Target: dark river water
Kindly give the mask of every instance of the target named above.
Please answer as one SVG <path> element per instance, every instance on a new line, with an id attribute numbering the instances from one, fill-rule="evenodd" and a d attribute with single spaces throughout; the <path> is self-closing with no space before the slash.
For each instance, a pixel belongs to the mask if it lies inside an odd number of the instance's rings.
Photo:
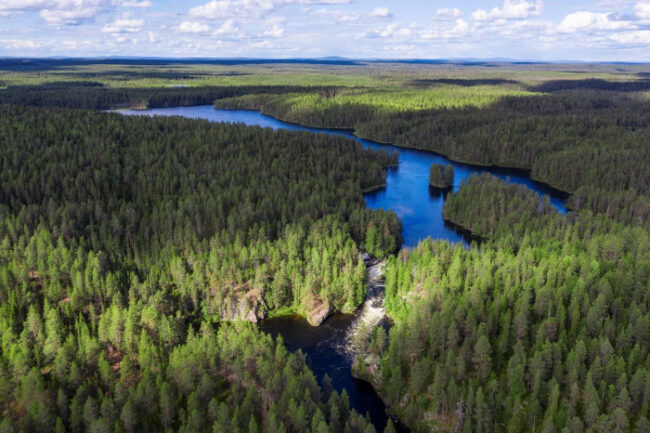
<path id="1" fill-rule="evenodd" d="M 429 237 L 467 245 L 467 240 L 463 233 L 445 222 L 441 216 L 445 195 L 428 187 L 429 167 L 433 163 L 454 165 L 455 175 L 453 190 L 457 190 L 462 180 L 473 174 L 488 173 L 512 183 L 524 185 L 539 195 L 549 195 L 551 203 L 562 213 L 566 213 L 565 194 L 533 180 L 520 170 L 478 166 L 454 162 L 445 157 L 428 152 L 402 148 L 358 138 L 351 131 L 310 128 L 284 122 L 256 111 L 215 109 L 211 106 L 192 106 L 139 110 L 121 110 L 121 114 L 136 115 L 156 115 L 206 119 L 215 122 L 239 123 L 264 127 L 340 135 L 354 140 L 369 148 L 392 151 L 397 150 L 399 154 L 399 166 L 388 170 L 386 188 L 364 195 L 367 205 L 371 208 L 393 210 L 402 221 L 404 246 L 413 247 L 421 240 Z M 346 390 L 350 398 L 351 407 L 363 414 L 368 414 L 378 431 L 382 432 L 387 420 L 386 408 L 371 386 L 365 382 L 354 379 L 349 372 L 352 360 L 345 347 L 346 335 L 361 313 L 353 315 L 335 314 L 319 327 L 312 327 L 301 317 L 288 317 L 265 320 L 260 323 L 260 329 L 275 336 L 282 335 L 286 346 L 291 350 L 301 349 L 306 355 L 309 363 L 320 383 L 326 374 L 331 378 L 334 389 L 339 391 Z M 398 424 L 398 430 L 405 431 L 404 427 Z"/>

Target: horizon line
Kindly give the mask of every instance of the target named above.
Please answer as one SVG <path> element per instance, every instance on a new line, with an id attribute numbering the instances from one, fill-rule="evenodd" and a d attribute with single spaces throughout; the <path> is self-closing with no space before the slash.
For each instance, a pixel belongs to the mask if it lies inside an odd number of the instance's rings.
<path id="1" fill-rule="evenodd" d="M 0 61 L 11 60 L 21 60 L 25 61 L 34 60 L 65 61 L 90 61 L 97 60 L 101 61 L 112 60 L 177 61 L 194 61 L 205 62 L 228 61 L 244 61 L 253 62 L 257 61 L 270 62 L 307 62 L 311 61 L 326 62 L 357 62 L 380 63 L 474 63 L 482 62 L 513 64 L 617 64 L 642 65 L 650 65 L 650 61 L 599 60 L 562 59 L 554 60 L 539 60 L 493 57 L 480 58 L 472 57 L 428 58 L 424 57 L 404 58 L 386 58 L 376 57 L 362 58 L 335 56 L 307 57 L 248 57 L 244 56 L 234 57 L 184 57 L 142 56 L 111 56 L 107 55 L 87 56 L 0 56 Z"/>

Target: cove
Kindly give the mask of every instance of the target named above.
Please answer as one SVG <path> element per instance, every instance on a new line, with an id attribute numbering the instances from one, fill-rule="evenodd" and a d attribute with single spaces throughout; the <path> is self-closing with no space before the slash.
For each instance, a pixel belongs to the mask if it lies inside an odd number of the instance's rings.
<path id="1" fill-rule="evenodd" d="M 442 155 L 375 142 L 357 137 L 352 131 L 314 128 L 287 123 L 263 114 L 258 111 L 215 109 L 210 105 L 137 110 L 119 110 L 124 115 L 174 116 L 281 129 L 338 135 L 353 139 L 368 148 L 399 152 L 399 167 L 387 169 L 386 187 L 364 195 L 366 203 L 370 208 L 393 210 L 403 223 L 403 247 L 415 247 L 420 240 L 430 237 L 469 246 L 466 234 L 442 220 L 442 209 L 446 194 L 430 188 L 428 182 L 429 168 L 432 163 L 453 165 L 456 172 L 452 190 L 457 191 L 463 180 L 474 174 L 489 173 L 503 180 L 508 180 L 512 183 L 526 186 L 540 196 L 548 195 L 553 206 L 561 213 L 567 213 L 565 202 L 566 194 L 533 180 L 522 170 L 480 166 L 452 161 Z M 370 385 L 351 376 L 350 369 L 353 358 L 346 344 L 350 332 L 354 332 L 357 323 L 367 318 L 363 315 L 371 314 L 383 293 L 369 296 L 364 308 L 352 315 L 335 314 L 319 327 L 311 327 L 304 318 L 296 317 L 275 318 L 259 322 L 260 329 L 274 336 L 282 335 L 288 350 L 302 349 L 321 386 L 326 375 L 331 378 L 333 388 L 339 391 L 345 390 L 349 394 L 351 407 L 363 414 L 368 413 L 378 432 L 382 432 L 388 418 L 384 404 Z M 397 431 L 407 431 L 397 421 Z"/>

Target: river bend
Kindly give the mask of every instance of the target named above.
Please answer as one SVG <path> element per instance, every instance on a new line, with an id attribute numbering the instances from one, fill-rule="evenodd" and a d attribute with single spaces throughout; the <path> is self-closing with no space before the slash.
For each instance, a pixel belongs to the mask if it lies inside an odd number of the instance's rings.
<path id="1" fill-rule="evenodd" d="M 479 166 L 451 161 L 446 157 L 429 152 L 403 148 L 375 142 L 357 137 L 351 131 L 313 128 L 287 123 L 263 114 L 258 111 L 216 109 L 210 105 L 136 110 L 119 110 L 123 115 L 178 116 L 201 119 L 217 122 L 238 123 L 263 127 L 339 135 L 355 140 L 368 148 L 392 151 L 397 150 L 399 154 L 399 166 L 388 170 L 385 188 L 364 195 L 367 206 L 377 209 L 393 210 L 402 221 L 404 247 L 415 247 L 420 240 L 430 237 L 468 245 L 468 241 L 463 233 L 444 221 L 442 217 L 442 208 L 447 195 L 429 187 L 429 168 L 432 163 L 453 165 L 455 173 L 453 191 L 457 190 L 463 180 L 474 174 L 489 173 L 503 180 L 526 186 L 540 196 L 549 195 L 551 203 L 560 213 L 566 213 L 565 194 L 531 179 L 520 170 Z M 306 355 L 309 364 L 321 384 L 326 374 L 331 378 L 334 389 L 341 391 L 345 389 L 350 398 L 351 407 L 363 414 L 368 413 L 379 432 L 383 431 L 387 418 L 385 406 L 370 385 L 351 376 L 350 369 L 354 354 L 349 343 L 358 332 L 366 332 L 370 327 L 379 325 L 383 319 L 383 293 L 380 281 L 376 281 L 377 285 L 370 287 L 368 299 L 355 315 L 335 314 L 319 327 L 311 327 L 304 318 L 296 317 L 276 318 L 260 322 L 260 329 L 275 336 L 282 335 L 288 350 L 301 349 Z M 397 424 L 398 430 L 406 430 L 403 426 Z"/>

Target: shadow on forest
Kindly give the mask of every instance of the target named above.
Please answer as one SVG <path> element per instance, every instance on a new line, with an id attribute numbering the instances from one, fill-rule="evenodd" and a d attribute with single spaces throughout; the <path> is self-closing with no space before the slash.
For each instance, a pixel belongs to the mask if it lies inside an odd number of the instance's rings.
<path id="1" fill-rule="evenodd" d="M 548 81 L 536 86 L 529 87 L 528 90 L 538 92 L 555 92 L 571 90 L 596 90 L 603 91 L 632 92 L 645 91 L 650 90 L 650 78 L 645 78 L 646 74 L 641 73 L 636 75 L 644 77 L 643 79 L 635 81 L 610 81 L 599 79 L 562 80 L 556 80 Z M 650 73 L 646 76 L 650 77 Z"/>
<path id="2" fill-rule="evenodd" d="M 72 72 L 67 74 L 74 77 L 87 79 L 96 78 L 108 78 L 119 81 L 126 81 L 134 79 L 159 79 L 182 80 L 187 80 L 203 78 L 218 77 L 229 77 L 250 75 L 249 73 L 233 71 L 215 72 L 208 72 L 192 71 L 188 72 L 174 71 L 153 71 L 149 70 L 131 71 L 118 70 L 118 71 L 77 72 Z"/>
<path id="3" fill-rule="evenodd" d="M 0 59 L 0 70 L 28 72 L 55 70 L 59 70 L 64 67 L 95 65 L 122 65 L 145 66 L 165 66 L 169 67 L 183 65 L 222 65 L 226 66 L 241 65 L 287 64 L 332 65 L 354 66 L 364 64 L 355 60 L 337 59 L 122 59 L 118 58 L 110 59 L 49 59 L 27 58 L 10 58 L 8 59 Z"/>
<path id="4" fill-rule="evenodd" d="M 0 93 L 0 104 L 8 104 L 26 106 L 52 106 L 88 109 L 142 108 L 201 105 L 212 105 L 216 100 L 252 94 L 273 94 L 317 92 L 323 94 L 336 93 L 340 88 L 328 86 L 319 87 L 275 85 L 220 86 L 180 87 L 173 86 L 159 87 L 105 87 L 103 83 L 92 81 L 52 81 L 36 85 L 25 85 L 9 86 Z"/>
<path id="5" fill-rule="evenodd" d="M 411 85 L 420 86 L 429 86 L 438 84 L 443 85 L 455 85 L 464 87 L 468 87 L 492 85 L 494 86 L 508 84 L 521 84 L 518 82 L 513 80 L 503 79 L 417 79 L 410 82 Z"/>

